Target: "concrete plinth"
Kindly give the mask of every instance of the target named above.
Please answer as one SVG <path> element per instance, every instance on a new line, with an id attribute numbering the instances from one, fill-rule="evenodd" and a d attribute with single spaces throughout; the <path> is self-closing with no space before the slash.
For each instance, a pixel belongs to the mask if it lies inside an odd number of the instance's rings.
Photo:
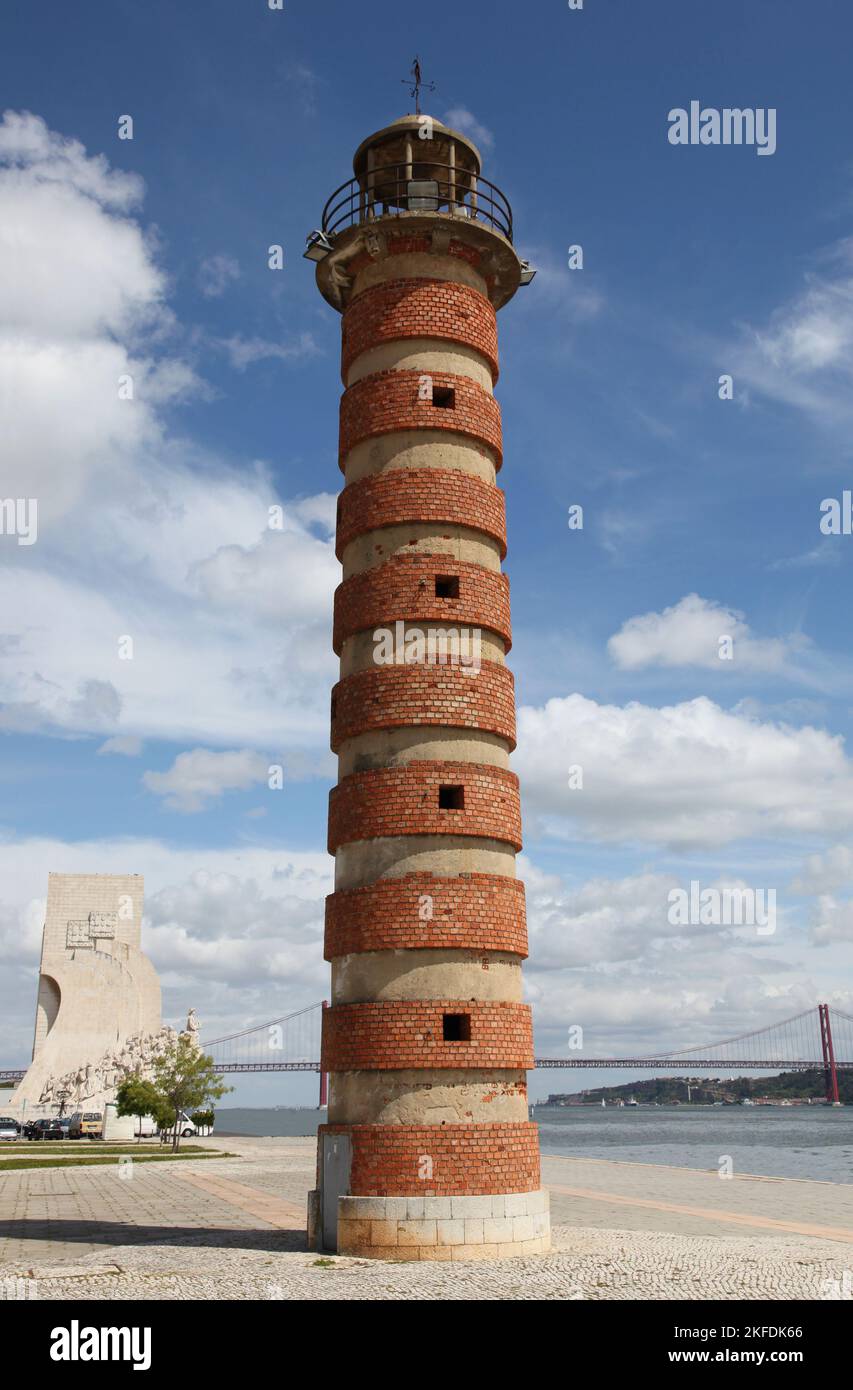
<path id="1" fill-rule="evenodd" d="M 471 1260 L 498 1259 L 543 1254 L 550 1249 L 549 1194 L 544 1190 L 501 1195 L 446 1197 L 339 1197 L 337 1253 L 355 1256 L 399 1260 Z"/>

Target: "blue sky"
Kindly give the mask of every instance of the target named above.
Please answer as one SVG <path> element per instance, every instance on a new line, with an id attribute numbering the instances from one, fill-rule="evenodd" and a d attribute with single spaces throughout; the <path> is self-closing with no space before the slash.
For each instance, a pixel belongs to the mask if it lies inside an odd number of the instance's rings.
<path id="1" fill-rule="evenodd" d="M 543 1052 L 565 1053 L 568 1026 L 582 1024 L 592 1053 L 684 1045 L 784 1017 L 824 998 L 853 1005 L 853 770 L 850 765 L 849 553 L 853 538 L 820 534 L 820 502 L 850 489 L 853 349 L 853 110 L 848 71 L 853 18 L 845 3 L 723 0 L 711 9 L 667 0 L 585 0 L 584 9 L 471 2 L 447 18 L 378 1 L 358 17 L 342 3 L 269 10 L 263 1 L 48 4 L 8 14 L 0 70 L 6 117 L 0 130 L 0 358 L 6 446 L 0 496 L 39 496 L 39 541 L 28 548 L 0 535 L 1 706 L 0 1060 L 26 1060 L 48 870 L 144 872 L 147 947 L 164 980 L 164 1013 L 175 1022 L 192 1002 L 211 1034 L 279 1015 L 328 993 L 319 943 L 332 863 L 324 853 L 326 797 L 335 769 L 327 744 L 331 595 L 337 576 L 329 532 L 337 488 L 338 317 L 319 297 L 301 247 L 362 138 L 411 108 L 403 79 L 415 52 L 437 87 L 426 108 L 473 134 L 515 213 L 516 245 L 540 273 L 500 316 L 503 414 L 517 688 L 533 959 L 527 975 Z M 724 927 L 672 931 L 666 894 L 691 880 L 777 889 L 779 920 L 772 937 Z M 777 151 L 669 144 L 667 112 L 696 100 L 707 106 L 776 109 Z M 271 1103 L 303 1094 L 291 1080 L 240 1085 L 238 1097 Z M 116 403 L 114 381 L 124 370 L 134 377 L 135 401 Z M 284 766 L 284 790 L 267 790 L 268 763 Z M 285 531 L 265 527 L 271 504 L 285 507 Z M 719 635 L 734 634 L 734 660 L 718 660 Z M 284 246 L 284 270 L 267 269 L 271 243 Z M 569 505 L 584 506 L 584 530 L 567 528 Z M 584 766 L 584 790 L 568 790 L 568 767 Z M 567 268 L 569 245 L 583 245 L 584 270 Z M 733 375 L 734 400 L 718 399 L 720 374 Z M 123 114 L 133 115 L 133 140 L 116 137 Z M 134 637 L 133 660 L 118 657 L 121 635 Z"/>

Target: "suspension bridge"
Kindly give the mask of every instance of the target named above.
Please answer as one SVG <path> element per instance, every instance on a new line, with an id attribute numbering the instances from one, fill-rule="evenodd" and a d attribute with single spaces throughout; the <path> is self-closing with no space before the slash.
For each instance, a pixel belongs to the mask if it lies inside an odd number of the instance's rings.
<path id="1" fill-rule="evenodd" d="M 584 1048 L 570 1045 L 565 1056 L 535 1058 L 536 1069 L 621 1069 L 663 1071 L 779 1071 L 823 1072 L 827 1102 L 838 1103 L 838 1070 L 853 1070 L 853 1015 L 823 1003 L 788 1018 L 727 1038 L 658 1054 L 609 1057 L 587 1055 Z M 328 1001 L 319 1001 L 295 1012 L 227 1035 L 204 1041 L 202 1045 L 220 1073 L 315 1072 L 320 1076 L 320 1105 L 326 1104 L 326 1076 L 320 1065 L 322 1017 Z M 24 1074 L 24 1069 L 0 1068 L 0 1080 L 18 1081 Z"/>

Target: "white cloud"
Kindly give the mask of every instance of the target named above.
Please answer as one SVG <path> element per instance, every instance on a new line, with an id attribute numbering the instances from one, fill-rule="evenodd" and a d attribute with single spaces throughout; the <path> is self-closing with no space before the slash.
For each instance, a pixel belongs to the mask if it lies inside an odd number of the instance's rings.
<path id="1" fill-rule="evenodd" d="M 314 70 L 304 63 L 295 62 L 288 65 L 285 71 L 285 80 L 291 86 L 295 93 L 303 115 L 311 117 L 316 114 L 319 89 L 322 80 Z"/>
<path id="2" fill-rule="evenodd" d="M 771 563 L 768 567 L 771 571 L 790 569 L 817 568 L 838 565 L 842 559 L 842 552 L 839 546 L 831 544 L 827 545 L 824 539 L 818 545 L 808 550 L 792 556 L 779 559 Z"/>
<path id="3" fill-rule="evenodd" d="M 587 880 L 578 887 L 570 887 L 556 875 L 545 876 L 525 859 L 518 870 L 526 882 L 532 958 L 538 971 L 642 962 L 648 970 L 673 969 L 676 955 L 695 956 L 713 952 L 723 953 L 746 946 L 753 950 L 775 949 L 786 926 L 784 910 L 776 914 L 773 933 L 757 933 L 756 926 L 766 924 L 767 889 L 777 886 L 710 874 L 696 879 L 700 887 L 720 893 L 754 891 L 759 910 L 753 924 L 744 919 L 740 925 L 716 923 L 670 921 L 674 889 L 690 895 L 691 875 L 645 871 L 620 878 L 600 877 Z"/>
<path id="4" fill-rule="evenodd" d="M 774 979 L 741 952 L 733 952 L 727 961 L 717 949 L 702 960 L 691 954 L 670 969 L 603 971 L 553 971 L 541 974 L 528 966 L 537 1035 L 536 1051 L 539 1056 L 569 1057 L 569 1027 L 583 1028 L 583 1049 L 588 1057 L 642 1056 L 718 1042 L 749 1030 L 764 1027 L 814 1007 L 827 996 L 844 1010 L 850 1010 L 851 990 L 818 984 L 799 968 Z M 545 1073 L 538 1087 L 553 1091 L 574 1091 L 589 1083 L 576 1076 Z M 604 1072 L 597 1084 L 615 1084 L 620 1077 Z"/>
<path id="5" fill-rule="evenodd" d="M 853 942 L 853 898 L 838 899 L 829 894 L 821 894 L 813 915 L 812 938 L 816 946 L 826 947 L 836 943 Z"/>
<path id="6" fill-rule="evenodd" d="M 179 754 L 167 772 L 146 771 L 142 779 L 147 789 L 164 798 L 164 806 L 187 814 L 206 810 L 211 801 L 218 800 L 224 792 L 231 790 L 245 790 L 254 785 L 267 780 L 269 767 L 268 759 L 248 749 L 217 752 L 202 747 Z"/>
<path id="7" fill-rule="evenodd" d="M 223 253 L 219 253 L 204 259 L 200 264 L 197 278 L 202 294 L 207 298 L 217 298 L 222 296 L 231 284 L 241 277 L 240 263 L 234 257 Z"/>
<path id="8" fill-rule="evenodd" d="M 582 1056 L 636 1056 L 715 1041 L 783 1019 L 828 998 L 848 1011 L 853 994 L 834 957 L 811 954 L 815 979 L 804 965 L 805 923 L 798 920 L 798 911 L 782 905 L 776 935 L 759 938 L 754 927 L 672 926 L 667 919 L 669 890 L 686 886 L 689 877 L 645 870 L 625 877 L 597 877 L 572 885 L 554 873 L 545 874 L 524 855 L 518 865 L 527 886 L 530 957 L 525 966 L 526 995 L 534 1006 L 537 1056 L 569 1057 L 569 1028 L 582 1028 Z M 533 1079 L 538 1090 L 577 1090 L 584 1081 L 567 1078 L 565 1087 L 547 1074 Z M 728 878 L 699 875 L 703 887 L 747 887 Z"/>
<path id="9" fill-rule="evenodd" d="M 738 339 L 727 346 L 720 354 L 721 365 L 734 375 L 736 392 L 743 383 L 762 394 L 805 411 L 821 423 L 849 423 L 853 413 L 851 389 L 853 382 L 853 238 L 846 238 L 814 257 L 813 265 L 805 277 L 803 288 L 777 309 L 763 327 L 745 326 Z"/>
<path id="10" fill-rule="evenodd" d="M 292 501 L 289 505 L 288 511 L 299 523 L 308 527 L 316 526 L 329 537 L 335 536 L 336 525 L 337 493 L 319 493 L 303 499 Z"/>
<path id="11" fill-rule="evenodd" d="M 236 726 L 246 741 L 301 749 L 324 748 L 328 736 L 327 691 L 334 678 L 334 658 L 328 650 L 332 584 L 320 603 L 321 588 L 306 574 L 306 589 L 315 595 L 318 611 L 310 615 L 305 594 L 293 595 L 299 621 L 288 618 L 288 594 L 281 593 L 279 630 L 275 632 L 275 612 L 269 605 L 249 623 L 252 597 L 229 587 L 237 573 L 220 571 L 196 597 L 187 583 L 173 593 L 160 576 L 149 593 L 140 574 L 138 586 L 121 586 L 115 594 L 97 593 L 95 588 L 35 570 L 23 585 L 13 572 L 0 568 L 0 601 L 9 605 L 8 627 L 18 641 L 4 662 L 3 695 L 0 717 L 10 727 L 99 734 L 230 743 Z M 133 637 L 133 660 L 120 659 L 119 637 Z M 110 699 L 94 700 L 93 694 L 104 687 L 114 692 Z"/>
<path id="12" fill-rule="evenodd" d="M 143 337 L 155 342 L 170 332 L 174 320 L 165 303 L 166 278 L 155 262 L 153 244 L 137 223 L 124 215 L 142 198 L 142 181 L 111 169 L 104 158 L 89 158 L 81 145 L 54 134 L 38 117 L 7 112 L 0 126 L 0 377 L 5 447 L 4 487 L 9 493 L 39 497 L 41 526 L 64 514 L 80 500 L 86 486 L 104 472 L 119 480 L 136 450 L 158 447 L 161 431 L 151 404 L 194 385 L 192 369 L 139 352 Z M 132 375 L 136 390 L 133 402 L 119 398 L 120 378 Z"/>
<path id="13" fill-rule="evenodd" d="M 148 736 L 230 745 L 238 719 L 246 744 L 321 748 L 327 739 L 326 692 L 335 671 L 329 640 L 332 594 L 338 576 L 330 530 L 323 533 L 329 494 L 285 505 L 282 530 L 269 530 L 270 507 L 280 504 L 262 461 L 233 467 L 167 426 L 164 410 L 207 390 L 175 345 L 181 331 L 166 303 L 167 277 L 157 263 L 158 246 L 130 214 L 141 203 L 142 181 L 110 169 L 108 162 L 50 131 L 38 117 L 6 115 L 0 129 L 0 420 L 9 465 L 4 472 L 4 493 L 39 499 L 38 543 L 0 563 L 0 600 L 6 619 L 0 722 L 4 727 L 135 739 Z M 294 346 L 267 344 L 277 357 L 312 350 L 308 336 Z M 133 660 L 120 660 L 121 636 L 133 638 Z M 120 399 L 119 379 L 133 378 L 133 399 Z"/>
<path id="14" fill-rule="evenodd" d="M 793 891 L 800 893 L 830 893 L 839 888 L 849 886 L 853 880 L 853 849 L 846 845 L 840 844 L 829 847 L 826 851 L 809 856 L 805 862 L 803 869 L 793 883 Z"/>
<path id="15" fill-rule="evenodd" d="M 128 757 L 135 757 L 140 756 L 143 746 L 142 741 L 138 738 L 131 736 L 115 736 L 106 740 L 96 751 L 98 755 L 115 754 Z"/>
<path id="16" fill-rule="evenodd" d="M 113 213 L 74 188 L 40 181 L 39 171 L 4 170 L 0 174 L 0 193 L 4 214 L 0 229 L 0 301 L 3 307 L 4 333 L 48 335 L 61 341 L 77 337 L 86 338 L 106 332 L 122 334 L 152 321 L 163 321 L 165 278 L 151 259 L 150 249 L 138 224 Z M 64 234 L 57 236 L 57 223 Z"/>
<path id="17" fill-rule="evenodd" d="M 494 137 L 491 131 L 486 127 L 464 106 L 457 106 L 447 111 L 443 118 L 444 124 L 465 134 L 483 150 L 490 151 L 494 146 Z"/>
<path id="18" fill-rule="evenodd" d="M 191 568 L 190 579 L 210 603 L 246 609 L 273 618 L 282 611 L 282 594 L 288 595 L 288 616 L 292 624 L 324 618 L 328 629 L 331 609 L 330 596 L 339 573 L 330 544 L 295 529 L 287 534 L 268 530 L 254 546 L 222 546 Z"/>
<path id="19" fill-rule="evenodd" d="M 219 340 L 219 345 L 228 355 L 232 365 L 239 371 L 244 371 L 247 367 L 260 361 L 269 360 L 298 361 L 318 355 L 320 350 L 311 332 L 301 332 L 293 342 L 275 342 L 255 336 L 250 338 L 237 334 L 225 339 Z"/>
<path id="20" fill-rule="evenodd" d="M 35 170 L 41 183 L 56 183 L 75 189 L 105 206 L 121 211 L 128 211 L 140 201 L 144 191 L 144 185 L 139 175 L 111 169 L 105 156 L 89 156 L 81 142 L 61 136 L 50 130 L 43 119 L 29 112 L 7 110 L 0 125 L 0 162 L 27 172 Z"/>
<path id="21" fill-rule="evenodd" d="M 566 262 L 560 262 L 549 248 L 532 246 L 526 249 L 525 254 L 537 272 L 533 285 L 520 296 L 519 307 L 524 314 L 544 312 L 552 316 L 558 312 L 557 324 L 567 319 L 577 324 L 595 318 L 602 310 L 605 302 L 604 294 L 589 271 L 571 270 Z"/>
<path id="22" fill-rule="evenodd" d="M 574 891 L 568 890 L 556 876 L 546 879 L 525 864 L 521 871 L 526 881 L 531 948 L 537 970 L 547 971 L 635 959 L 646 955 L 658 939 L 683 935 L 682 929 L 673 927 L 667 922 L 668 892 L 680 884 L 672 875 L 648 873 L 629 876 L 621 880 L 605 879 L 590 880 Z M 709 929 L 697 928 L 697 933 Z"/>
<path id="23" fill-rule="evenodd" d="M 609 653 L 619 667 L 628 671 L 650 666 L 671 667 L 695 666 L 717 671 L 782 671 L 794 655 L 808 645 L 807 640 L 796 635 L 780 639 L 761 639 L 753 635 L 741 612 L 702 598 L 694 592 L 660 613 L 652 612 L 630 618 L 608 642 Z M 720 659 L 720 641 L 725 635 L 733 640 L 733 660 Z"/>
<path id="24" fill-rule="evenodd" d="M 752 836 L 787 838 L 843 831 L 853 826 L 853 773 L 842 738 L 812 727 L 795 728 L 779 723 L 761 722 L 723 709 L 705 697 L 659 709 L 632 702 L 625 706 L 602 705 L 577 694 L 548 701 L 543 708 L 521 707 L 516 767 L 522 776 L 527 816 L 539 816 L 539 828 L 558 836 L 668 845 L 679 849 L 718 846 Z M 573 790 L 567 785 L 572 764 L 583 768 L 583 789 Z"/>

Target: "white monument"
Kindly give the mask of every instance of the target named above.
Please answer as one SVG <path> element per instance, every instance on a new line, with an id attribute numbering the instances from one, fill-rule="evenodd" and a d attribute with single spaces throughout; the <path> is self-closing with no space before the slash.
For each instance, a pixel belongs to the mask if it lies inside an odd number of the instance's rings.
<path id="1" fill-rule="evenodd" d="M 145 1075 L 155 1056 L 176 1036 L 174 1029 L 162 1027 L 160 985 L 155 969 L 140 948 L 144 879 L 139 875 L 50 874 L 42 949 L 32 1064 L 5 1108 L 26 1108 L 28 1114 L 56 1114 L 62 1100 L 68 1114 L 77 1109 L 102 1110 L 126 1074 L 137 1072 Z"/>

